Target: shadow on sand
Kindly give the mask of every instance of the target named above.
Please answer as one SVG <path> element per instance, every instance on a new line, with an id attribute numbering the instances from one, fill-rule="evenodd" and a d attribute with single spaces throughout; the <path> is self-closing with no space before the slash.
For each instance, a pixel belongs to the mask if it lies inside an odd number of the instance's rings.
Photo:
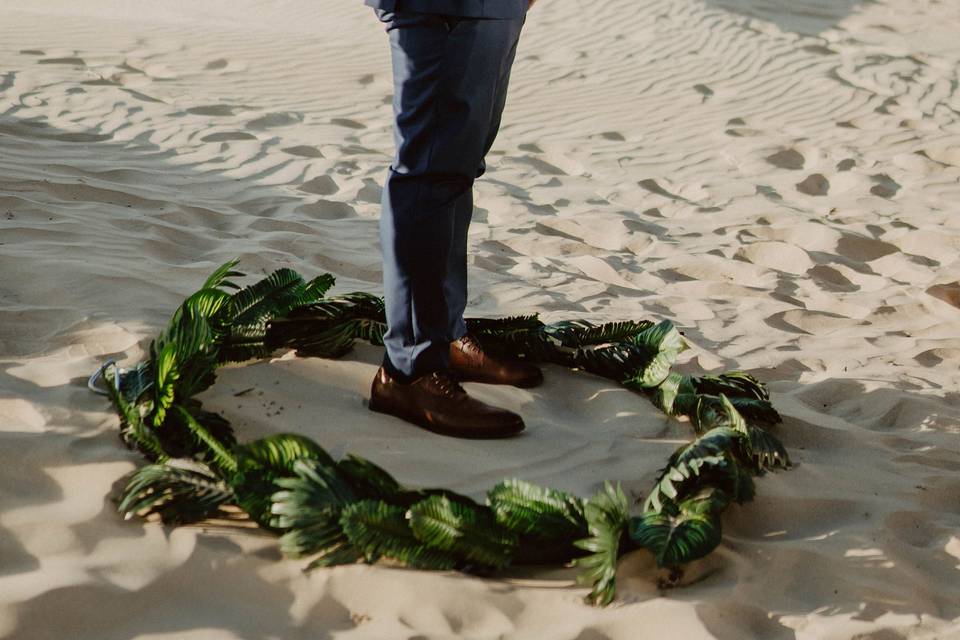
<path id="1" fill-rule="evenodd" d="M 776 24 L 781 30 L 805 35 L 816 36 L 827 30 L 837 26 L 842 20 L 857 10 L 859 6 L 871 3 L 875 0 L 701 0 L 707 4 L 727 11 Z"/>

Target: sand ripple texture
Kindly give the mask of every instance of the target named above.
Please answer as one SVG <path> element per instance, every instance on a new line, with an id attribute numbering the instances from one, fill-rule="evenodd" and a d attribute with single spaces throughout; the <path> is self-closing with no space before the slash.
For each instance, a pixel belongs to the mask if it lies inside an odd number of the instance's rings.
<path id="1" fill-rule="evenodd" d="M 796 469 L 761 479 L 757 501 L 724 516 L 725 542 L 713 557 L 688 569 L 685 589 L 662 592 L 643 552 L 623 562 L 619 605 L 603 611 L 584 607 L 571 570 L 518 573 L 493 580 L 359 565 L 302 575 L 300 562 L 282 561 L 272 539 L 252 533 L 120 521 L 110 497 L 139 460 L 117 442 L 115 416 L 83 387 L 87 375 L 108 356 L 133 363 L 176 305 L 218 264 L 236 255 L 254 275 L 283 266 L 338 275 L 338 290 L 382 291 L 376 230 L 381 186 L 392 151 L 389 54 L 383 27 L 359 0 L 0 2 L 0 635 L 17 639 L 488 638 L 570 640 L 661 638 L 943 639 L 960 637 L 960 333 L 960 90 L 957 3 L 933 0 L 538 0 L 520 43 L 503 129 L 476 190 L 477 211 L 471 233 L 471 314 L 539 313 L 551 319 L 670 318 L 693 344 L 688 367 L 712 372 L 739 366 L 768 381 L 786 422 L 777 432 L 794 454 Z M 227 371 L 206 398 L 248 437 L 292 429 L 319 439 L 337 453 L 356 451 L 381 463 L 407 482 L 445 485 L 476 494 L 507 474 L 587 493 L 610 477 L 641 497 L 665 457 L 690 431 L 614 385 L 551 367 L 545 387 L 529 391 L 472 386 L 475 393 L 524 413 L 529 433 L 515 442 L 478 444 L 433 437 L 364 408 L 379 352 L 366 346 L 341 362 L 281 360 Z"/>

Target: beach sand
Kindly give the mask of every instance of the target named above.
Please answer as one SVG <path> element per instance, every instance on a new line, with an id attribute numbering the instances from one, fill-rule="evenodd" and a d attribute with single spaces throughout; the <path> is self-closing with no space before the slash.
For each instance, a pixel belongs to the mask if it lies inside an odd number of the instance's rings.
<path id="1" fill-rule="evenodd" d="M 200 526 L 175 529 L 118 517 L 113 501 L 124 477 L 142 461 L 119 443 L 116 415 L 85 387 L 87 376 L 109 357 L 132 365 L 178 304 L 218 265 L 235 256 L 254 277 L 286 265 L 310 277 L 326 271 L 337 275 L 337 291 L 381 292 L 377 231 L 380 189 L 392 152 L 389 51 L 382 26 L 360 0 L 35 1 L 0 5 L 0 630 L 3 639 L 198 640 L 271 638 L 635 640 L 645 638 L 960 639 L 960 75 L 959 12 L 954 2 L 894 0 L 541 0 L 526 19 L 501 132 L 476 189 L 477 208 L 470 234 L 471 316 L 540 313 L 544 320 L 671 319 L 690 341 L 685 371 L 747 370 L 766 381 L 785 420 L 777 430 L 796 467 L 758 479 L 756 501 L 726 510 L 721 548 L 688 568 L 685 587 L 661 592 L 648 553 L 636 552 L 620 565 L 618 600 L 606 610 L 585 606 L 571 569 L 517 571 L 490 579 L 379 566 L 349 566 L 303 574 L 304 561 L 282 560 L 273 537 L 254 531 Z M 405 483 L 448 487 L 478 496 L 502 477 L 517 477 L 589 495 L 609 478 L 642 497 L 669 453 L 691 435 L 690 425 L 664 417 L 642 397 L 588 375 L 547 366 L 545 386 L 530 391 L 467 385 L 476 395 L 522 412 L 529 430 L 517 440 L 481 443 L 440 438 L 365 408 L 380 350 L 363 345 L 340 361 L 289 358 L 226 370 L 203 399 L 233 422 L 242 438 L 290 430 L 315 438 L 337 455 L 355 451 L 384 466 Z"/>

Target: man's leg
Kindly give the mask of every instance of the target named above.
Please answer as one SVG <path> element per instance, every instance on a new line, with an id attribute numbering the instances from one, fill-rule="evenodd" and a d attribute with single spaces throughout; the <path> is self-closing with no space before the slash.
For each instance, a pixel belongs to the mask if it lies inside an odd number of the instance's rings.
<path id="1" fill-rule="evenodd" d="M 455 213 L 454 242 L 448 267 L 448 274 L 445 287 L 449 308 L 449 323 L 451 340 L 456 340 L 465 335 L 467 330 L 463 315 L 465 310 L 468 296 L 467 263 L 468 229 L 474 209 L 473 191 L 472 186 L 457 202 Z M 505 106 L 510 76 L 516 52 L 518 41 L 515 41 L 510 51 L 504 59 L 499 70 L 490 122 L 475 177 L 480 178 L 486 171 L 485 157 L 494 143 L 500 126 L 502 114 Z"/>
<path id="2" fill-rule="evenodd" d="M 472 184 L 477 175 L 483 171 L 482 160 L 493 141 L 505 98 L 505 83 L 524 21 L 518 20 L 451 19 L 435 15 L 395 12 L 386 20 L 393 59 L 397 153 L 387 177 L 382 200 L 381 235 L 388 326 L 385 365 L 395 376 L 412 377 L 448 367 L 449 343 L 455 337 L 466 300 L 466 238 L 472 207 Z"/>

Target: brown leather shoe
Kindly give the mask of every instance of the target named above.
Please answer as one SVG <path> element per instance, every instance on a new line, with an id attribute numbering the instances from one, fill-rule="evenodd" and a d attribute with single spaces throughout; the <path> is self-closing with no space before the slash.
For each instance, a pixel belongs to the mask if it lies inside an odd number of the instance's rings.
<path id="1" fill-rule="evenodd" d="M 466 392 L 448 373 L 436 372 L 422 376 L 407 384 L 403 384 L 391 377 L 382 366 L 374 378 L 369 406 L 371 410 L 396 416 L 439 434 L 462 438 L 485 439 L 504 438 L 516 435 L 524 429 L 524 424 L 520 416 L 507 410 L 492 406 L 470 397 Z"/>
<path id="2" fill-rule="evenodd" d="M 524 388 L 535 387 L 543 382 L 543 374 L 539 368 L 529 363 L 515 360 L 501 359 L 485 353 L 476 339 L 468 334 L 450 344 L 450 369 L 459 380 L 492 384 L 504 384 Z"/>

